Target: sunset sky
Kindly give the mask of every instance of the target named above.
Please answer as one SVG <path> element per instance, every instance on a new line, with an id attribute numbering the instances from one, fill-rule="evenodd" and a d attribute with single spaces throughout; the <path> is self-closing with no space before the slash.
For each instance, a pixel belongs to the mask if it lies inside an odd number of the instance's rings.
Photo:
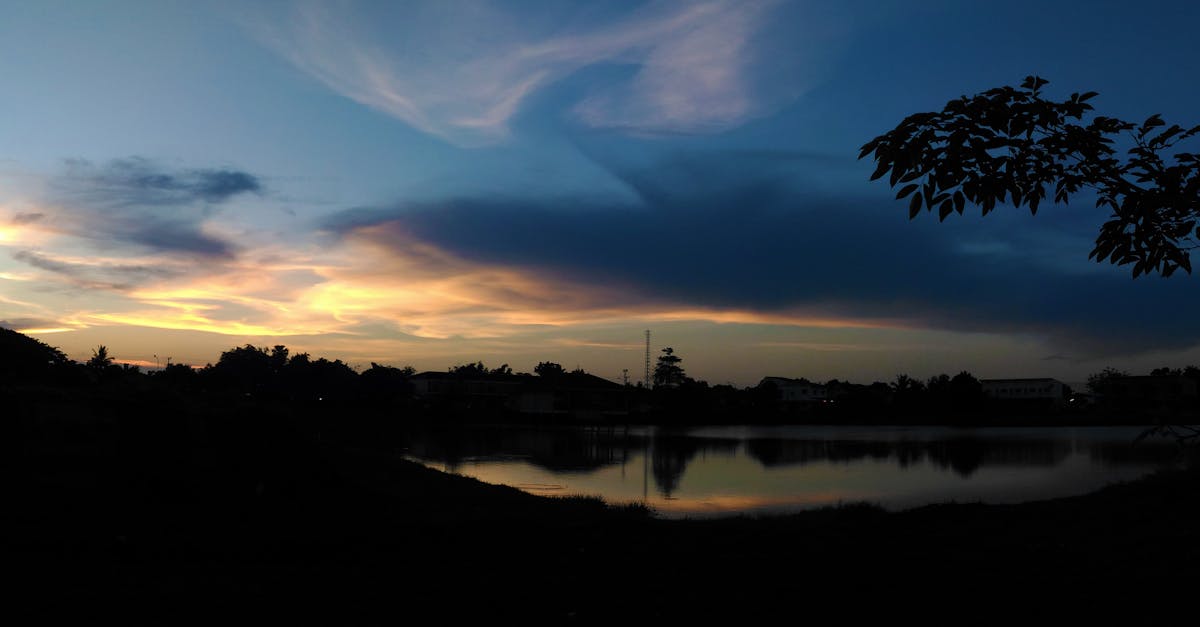
<path id="1" fill-rule="evenodd" d="M 1098 113 L 1140 121 L 1154 112 L 1182 125 L 1200 124 L 1200 2 L 907 0 L 626 2 L 0 2 L 0 326 L 21 330 L 84 360 L 99 343 L 125 363 L 210 363 L 231 346 L 280 344 L 364 367 L 374 362 L 433 371 L 476 359 L 529 372 L 538 361 L 552 360 L 615 380 L 641 378 L 645 328 L 653 331 L 653 350 L 673 346 L 689 375 L 714 383 L 753 384 L 765 375 L 868 381 L 969 370 L 980 377 L 1051 376 L 1075 383 L 1108 364 L 1135 371 L 1200 362 L 1200 276 L 1131 278 L 1129 269 L 1086 260 L 1104 213 L 1085 196 L 1038 214 L 1006 207 L 984 218 L 971 211 L 941 223 L 926 213 L 911 222 L 887 185 L 867 181 L 873 165 L 856 159 L 859 147 L 912 112 L 939 109 L 947 100 L 1039 74 L 1054 98 L 1094 89 Z"/>

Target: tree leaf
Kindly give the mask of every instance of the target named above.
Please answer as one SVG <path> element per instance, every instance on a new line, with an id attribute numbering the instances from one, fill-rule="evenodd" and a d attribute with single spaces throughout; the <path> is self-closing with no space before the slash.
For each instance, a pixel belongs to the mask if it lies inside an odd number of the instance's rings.
<path id="1" fill-rule="evenodd" d="M 910 201 L 909 208 L 909 218 L 912 219 L 916 217 L 919 213 L 921 208 L 922 194 L 915 194 Z"/>
<path id="2" fill-rule="evenodd" d="M 939 221 L 944 221 L 946 217 L 953 212 L 953 202 L 951 199 L 947 199 L 942 201 L 939 207 Z"/>
<path id="3" fill-rule="evenodd" d="M 900 189 L 896 196 L 896 199 L 902 199 L 906 197 L 917 189 L 918 189 L 919 185 L 915 184 L 909 184 Z"/>

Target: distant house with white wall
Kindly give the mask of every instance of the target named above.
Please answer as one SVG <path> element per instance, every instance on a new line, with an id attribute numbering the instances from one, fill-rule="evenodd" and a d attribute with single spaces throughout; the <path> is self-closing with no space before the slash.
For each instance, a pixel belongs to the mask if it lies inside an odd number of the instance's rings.
<path id="1" fill-rule="evenodd" d="M 1003 401 L 1017 401 L 1045 403 L 1057 406 L 1063 405 L 1068 397 L 1070 388 L 1060 381 L 1050 378 L 1021 378 L 1017 379 L 984 379 L 980 381 L 984 395 L 992 399 Z"/>
<path id="2" fill-rule="evenodd" d="M 803 406 L 819 404 L 828 400 L 828 391 L 824 385 L 812 382 L 803 378 L 797 379 L 770 376 L 762 378 L 758 387 L 774 386 L 778 392 L 778 400 L 785 404 L 796 406 Z"/>

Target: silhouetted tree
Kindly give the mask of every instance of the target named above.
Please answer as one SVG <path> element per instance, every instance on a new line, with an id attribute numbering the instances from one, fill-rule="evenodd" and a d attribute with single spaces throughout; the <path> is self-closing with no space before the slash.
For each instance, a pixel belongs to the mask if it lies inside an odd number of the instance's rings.
<path id="1" fill-rule="evenodd" d="M 311 355 L 308 352 L 295 354 L 286 360 L 286 366 L 294 368 L 303 368 L 308 366 L 311 362 Z M 279 364 L 282 360 L 278 357 L 281 352 L 283 357 L 286 357 L 288 352 L 286 348 L 281 351 L 277 350 L 283 347 L 276 346 L 271 359 L 272 368 L 277 372 L 283 368 L 283 364 Z"/>
<path id="2" fill-rule="evenodd" d="M 979 408 L 985 399 L 981 382 L 970 373 L 965 370 L 951 378 L 949 389 L 952 407 L 957 411 L 967 411 Z"/>
<path id="3" fill-rule="evenodd" d="M 339 359 L 331 360 L 322 357 L 315 360 L 309 359 L 307 354 L 303 354 L 304 359 L 293 358 L 287 365 L 284 374 L 288 396 L 293 399 L 324 400 L 344 400 L 352 396 L 358 375 L 353 369 Z"/>
<path id="4" fill-rule="evenodd" d="M 415 373 L 415 369 L 411 366 L 405 366 L 400 368 L 383 365 L 371 362 L 370 367 L 359 376 L 364 377 L 377 377 L 390 379 L 396 381 L 410 377 Z"/>
<path id="5" fill-rule="evenodd" d="M 24 380 L 46 380 L 77 369 L 76 365 L 60 350 L 16 331 L 0 327 L 0 382 Z"/>
<path id="6" fill-rule="evenodd" d="M 383 400 L 408 397 L 411 392 L 411 385 L 408 380 L 415 373 L 415 369 L 410 366 L 399 368 L 386 366 L 371 362 L 370 368 L 362 372 L 359 376 L 359 380 L 364 396 L 372 400 Z"/>
<path id="7" fill-rule="evenodd" d="M 534 369 L 534 373 L 540 376 L 547 377 L 562 376 L 565 372 L 563 366 L 557 363 L 546 361 L 548 362 L 539 362 Z"/>
<path id="8" fill-rule="evenodd" d="M 944 373 L 930 378 L 926 384 L 926 388 L 932 395 L 949 398 L 950 393 L 951 379 L 948 374 Z"/>
<path id="9" fill-rule="evenodd" d="M 217 363 L 210 368 L 206 368 L 205 376 L 219 387 L 234 388 L 244 393 L 257 393 L 264 392 L 274 382 L 277 372 L 278 356 L 274 360 L 266 349 L 257 347 L 251 344 L 240 347 L 236 347 L 222 353 Z"/>
<path id="10" fill-rule="evenodd" d="M 906 374 L 898 374 L 891 386 L 892 390 L 897 394 L 902 394 L 918 392 L 923 392 L 926 386 L 920 381 L 911 377 Z"/>
<path id="11" fill-rule="evenodd" d="M 168 364 L 166 367 L 153 375 L 155 381 L 166 385 L 187 388 L 195 385 L 198 376 L 195 370 L 191 366 L 183 364 Z"/>
<path id="12" fill-rule="evenodd" d="M 282 372 L 285 367 L 289 364 L 289 349 L 283 345 L 275 345 L 271 350 L 269 357 L 269 363 L 273 373 L 278 374 Z M 304 357 L 308 357 L 306 352 Z"/>
<path id="13" fill-rule="evenodd" d="M 86 362 L 86 366 L 91 369 L 100 372 L 106 370 L 109 366 L 113 365 L 113 359 L 109 354 L 106 345 L 100 345 L 95 349 L 93 349 L 93 356 Z"/>
<path id="14" fill-rule="evenodd" d="M 1054 203 L 1067 203 L 1070 196 L 1085 188 L 1095 191 L 1097 207 L 1109 207 L 1111 217 L 1101 228 L 1089 258 L 1119 264 L 1133 264 L 1133 277 L 1156 271 L 1167 277 L 1180 267 L 1191 273 L 1190 250 L 1200 246 L 1200 154 L 1175 151 L 1178 143 L 1200 133 L 1200 125 L 1189 129 L 1166 124 L 1157 113 L 1139 124 L 1099 115 L 1082 125 L 1095 92 L 1075 93 L 1062 103 L 1044 98 L 1041 90 L 1048 81 L 1031 75 L 1017 88 L 1006 86 L 950 101 L 941 112 L 911 114 L 895 128 L 863 145 L 859 159 L 873 153 L 877 165 L 871 180 L 888 175 L 891 186 L 901 185 L 896 198 L 909 197 L 910 219 L 925 208 L 943 219 L 952 212 L 962 213 L 967 202 L 978 205 L 986 216 L 999 202 L 1028 207 L 1034 214 L 1050 191 Z M 1119 157 L 1112 136 L 1128 133 L 1134 145 Z"/>
<path id="15" fill-rule="evenodd" d="M 663 354 L 659 356 L 653 374 L 653 382 L 655 387 L 676 387 L 684 382 L 685 376 L 683 368 L 679 365 L 682 359 L 674 354 L 673 348 L 669 347 L 662 349 Z"/>
<path id="16" fill-rule="evenodd" d="M 1114 380 L 1123 377 L 1129 376 L 1129 373 L 1110 367 L 1106 367 L 1100 372 L 1089 375 L 1087 382 L 1087 387 L 1091 393 L 1100 395 L 1111 393 Z"/>
<path id="17" fill-rule="evenodd" d="M 926 387 L 920 380 L 912 378 L 906 374 L 899 374 L 891 385 L 893 396 L 893 403 L 896 408 L 904 412 L 914 411 L 920 408 L 926 399 Z"/>
<path id="18" fill-rule="evenodd" d="M 450 373 L 462 376 L 482 376 L 486 375 L 490 372 L 482 362 L 476 362 L 474 363 L 460 364 L 450 368 L 449 371 Z"/>

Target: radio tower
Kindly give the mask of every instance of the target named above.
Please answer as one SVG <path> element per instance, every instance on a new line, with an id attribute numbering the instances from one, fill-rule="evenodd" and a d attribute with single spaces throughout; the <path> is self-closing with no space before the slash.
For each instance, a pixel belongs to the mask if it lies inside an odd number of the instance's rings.
<path id="1" fill-rule="evenodd" d="M 645 330 L 645 360 L 644 383 L 644 387 L 648 390 L 651 386 L 650 336 L 651 334 L 650 330 Z"/>

